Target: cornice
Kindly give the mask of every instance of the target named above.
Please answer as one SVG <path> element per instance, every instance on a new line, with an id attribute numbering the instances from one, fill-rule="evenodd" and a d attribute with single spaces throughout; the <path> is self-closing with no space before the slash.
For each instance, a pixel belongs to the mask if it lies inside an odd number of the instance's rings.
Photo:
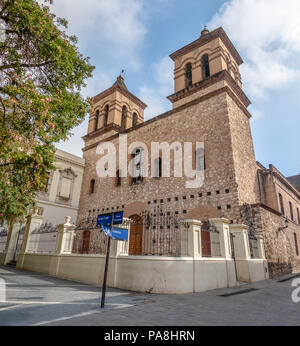
<path id="1" fill-rule="evenodd" d="M 95 104 L 96 103 L 102 99 L 108 96 L 114 92 L 117 91 L 124 95 L 125 96 L 144 110 L 147 106 L 147 105 L 134 95 L 130 92 L 127 90 L 123 89 L 117 85 L 115 85 L 104 91 L 92 98 L 92 102 Z"/>
<path id="2" fill-rule="evenodd" d="M 251 115 L 239 100 L 228 86 L 217 90 L 197 98 L 185 104 L 167 112 L 162 114 L 134 127 L 136 128 L 130 128 L 126 130 L 120 131 L 120 132 L 102 140 L 97 141 L 97 142 L 83 148 L 82 151 L 87 151 L 95 147 L 100 143 L 104 141 L 110 141 L 118 137 L 120 133 L 123 134 L 129 133 L 129 132 L 137 130 L 142 127 L 150 125 L 152 123 L 168 117 L 174 114 L 187 108 L 202 102 L 216 96 L 226 92 L 237 104 L 239 108 L 243 111 L 245 115 L 250 119 Z M 96 137 L 96 132 L 95 135 Z"/>
<path id="3" fill-rule="evenodd" d="M 243 91 L 234 80 L 226 69 L 215 74 L 204 80 L 198 82 L 169 96 L 167 97 L 173 104 L 179 100 L 189 96 L 214 84 L 220 81 L 225 80 L 236 94 L 239 98 L 246 108 L 251 104 L 251 102 Z"/>
<path id="4" fill-rule="evenodd" d="M 244 62 L 234 46 L 222 27 L 219 27 L 219 28 L 202 36 L 196 40 L 180 49 L 171 54 L 170 57 L 173 61 L 179 57 L 186 54 L 191 51 L 206 44 L 216 38 L 221 38 L 226 47 L 236 61 L 238 65 L 240 65 Z"/>

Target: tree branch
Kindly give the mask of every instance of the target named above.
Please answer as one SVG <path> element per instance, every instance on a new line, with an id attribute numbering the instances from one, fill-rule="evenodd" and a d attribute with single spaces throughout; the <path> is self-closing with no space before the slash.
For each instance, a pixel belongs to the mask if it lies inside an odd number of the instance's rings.
<path id="1" fill-rule="evenodd" d="M 14 64 L 4 65 L 0 67 L 0 71 L 12 68 L 23 67 L 28 68 L 41 67 L 49 64 L 55 62 L 52 60 L 49 61 L 37 64 Z"/>

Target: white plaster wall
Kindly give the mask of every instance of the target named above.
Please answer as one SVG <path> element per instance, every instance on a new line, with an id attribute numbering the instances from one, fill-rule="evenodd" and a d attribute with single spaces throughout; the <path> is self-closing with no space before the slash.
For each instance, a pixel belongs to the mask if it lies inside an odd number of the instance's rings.
<path id="1" fill-rule="evenodd" d="M 171 293 L 169 294 L 188 293 L 193 292 L 193 262 L 192 258 L 185 258 L 151 257 L 135 257 L 119 257 L 117 263 L 117 276 L 116 287 L 128 290 L 134 291 L 156 293 Z"/>
<path id="2" fill-rule="evenodd" d="M 64 224 L 65 220 L 65 216 L 71 216 L 71 223 L 76 223 L 77 215 L 77 209 L 72 209 L 62 205 L 60 206 L 54 205 L 50 205 L 46 203 L 39 202 L 37 207 L 44 207 L 43 218 L 44 216 L 43 223 L 50 222 L 54 225 L 63 224 Z"/>
<path id="3" fill-rule="evenodd" d="M 108 286 L 127 290 L 143 292 L 177 294 L 199 292 L 214 289 L 233 286 L 236 284 L 235 279 L 234 264 L 230 261 L 223 259 L 213 259 L 209 260 L 205 259 L 194 260 L 189 257 L 185 258 L 126 256 L 121 256 L 117 257 L 111 257 L 109 261 L 108 280 L 107 282 Z M 26 254 L 23 269 L 86 283 L 101 285 L 103 280 L 105 257 L 104 255 L 64 255 Z"/>

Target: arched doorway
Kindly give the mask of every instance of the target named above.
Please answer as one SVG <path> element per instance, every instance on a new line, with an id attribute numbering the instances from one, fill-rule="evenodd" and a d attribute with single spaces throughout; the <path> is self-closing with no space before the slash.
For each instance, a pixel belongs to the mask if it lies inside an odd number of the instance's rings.
<path id="1" fill-rule="evenodd" d="M 130 232 L 129 251 L 129 255 L 142 255 L 142 245 L 143 229 L 143 225 L 141 216 L 137 215 L 133 215 L 129 217 L 132 221 L 132 222 L 130 226 Z"/>
<path id="2" fill-rule="evenodd" d="M 201 239 L 202 253 L 202 257 L 211 257 L 211 241 L 208 222 L 204 222 L 201 226 Z"/>
<path id="3" fill-rule="evenodd" d="M 85 231 L 83 234 L 82 252 L 83 254 L 87 254 L 89 253 L 90 241 L 90 231 Z"/>

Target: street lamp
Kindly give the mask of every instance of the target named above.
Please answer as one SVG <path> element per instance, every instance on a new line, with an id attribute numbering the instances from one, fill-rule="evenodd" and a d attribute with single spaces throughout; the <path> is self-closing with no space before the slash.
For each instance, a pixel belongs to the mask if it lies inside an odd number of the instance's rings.
<path id="1" fill-rule="evenodd" d="M 280 227 L 278 228 L 278 232 L 282 231 L 283 230 L 288 228 L 289 224 L 289 222 L 287 218 L 286 218 L 284 222 L 285 226 L 284 227 Z"/>

